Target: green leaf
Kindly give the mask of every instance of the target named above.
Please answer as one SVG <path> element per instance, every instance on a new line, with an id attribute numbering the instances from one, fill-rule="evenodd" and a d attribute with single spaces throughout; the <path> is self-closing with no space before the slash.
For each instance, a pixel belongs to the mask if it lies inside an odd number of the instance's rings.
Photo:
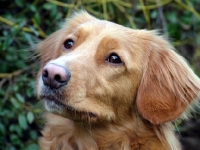
<path id="1" fill-rule="evenodd" d="M 17 93 L 16 96 L 17 100 L 22 103 L 26 102 L 25 101 L 24 98 L 21 94 Z"/>
<path id="2" fill-rule="evenodd" d="M 18 122 L 21 128 L 25 130 L 25 128 L 26 130 L 28 126 L 26 118 L 24 114 L 20 114 L 18 117 Z"/>
<path id="3" fill-rule="evenodd" d="M 37 37 L 39 34 L 39 32 L 32 26 L 30 26 L 30 28 Z M 32 44 L 32 43 L 31 42 L 31 44 Z"/>
<path id="4" fill-rule="evenodd" d="M 29 9 L 33 12 L 36 12 L 37 10 L 35 5 L 29 5 Z"/>
<path id="5" fill-rule="evenodd" d="M 8 37 L 2 45 L 3 45 L 3 50 L 6 50 L 9 45 L 13 42 L 13 40 L 11 36 L 8 36 Z"/>
<path id="6" fill-rule="evenodd" d="M 24 2 L 22 1 L 24 0 L 15 0 L 16 5 L 20 7 L 23 7 Z"/>
<path id="7" fill-rule="evenodd" d="M 27 119 L 30 125 L 34 120 L 34 116 L 33 112 L 29 111 L 27 114 Z"/>
<path id="8" fill-rule="evenodd" d="M 167 29 L 171 38 L 172 36 L 174 41 L 179 40 L 180 40 L 181 36 L 180 28 L 182 28 L 177 24 L 168 24 L 167 27 Z"/>
<path id="9" fill-rule="evenodd" d="M 26 39 L 29 43 L 30 45 L 34 45 L 36 43 L 33 42 L 31 34 L 27 33 L 24 32 L 24 35 Z"/>
<path id="10" fill-rule="evenodd" d="M 51 10 L 53 7 L 54 6 L 50 3 L 45 3 L 43 6 L 43 8 L 47 10 Z"/>
<path id="11" fill-rule="evenodd" d="M 171 23 L 176 24 L 178 21 L 177 13 L 173 11 L 168 13 L 167 14 L 166 16 L 167 18 Z"/>
<path id="12" fill-rule="evenodd" d="M 38 138 L 37 132 L 33 130 L 31 130 L 29 134 L 29 137 L 34 140 L 37 140 Z"/>
<path id="13" fill-rule="evenodd" d="M 17 92 L 19 89 L 19 87 L 16 83 L 12 88 L 13 91 Z"/>
<path id="14" fill-rule="evenodd" d="M 15 124 L 13 124 L 9 126 L 9 131 L 11 132 L 15 132 L 19 135 L 17 136 L 22 136 L 22 129 L 19 125 Z"/>
<path id="15" fill-rule="evenodd" d="M 16 64 L 17 67 L 22 68 L 26 67 L 25 63 L 22 61 L 17 61 Z"/>
<path id="16" fill-rule="evenodd" d="M 16 134 L 12 134 L 9 136 L 12 144 L 19 144 L 20 143 L 20 139 Z"/>
<path id="17" fill-rule="evenodd" d="M 157 18 L 158 14 L 157 10 L 153 10 L 150 15 L 152 19 L 153 17 L 153 19 Z"/>
<path id="18" fill-rule="evenodd" d="M 18 109 L 19 108 L 22 106 L 20 104 L 13 96 L 10 100 L 13 106 Z"/>
<path id="19" fill-rule="evenodd" d="M 0 123 L 0 135 L 4 135 L 6 133 L 6 129 L 4 125 Z"/>
<path id="20" fill-rule="evenodd" d="M 35 12 L 34 16 L 33 16 L 37 23 L 40 25 L 43 20 L 41 19 L 41 15 L 37 12 Z"/>
<path id="21" fill-rule="evenodd" d="M 30 144 L 27 148 L 27 150 L 39 150 L 39 146 L 36 144 Z"/>

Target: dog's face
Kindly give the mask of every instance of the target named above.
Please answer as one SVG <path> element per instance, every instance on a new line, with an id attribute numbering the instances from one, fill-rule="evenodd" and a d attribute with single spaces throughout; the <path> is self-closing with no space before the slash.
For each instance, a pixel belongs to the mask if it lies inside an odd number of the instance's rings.
<path id="1" fill-rule="evenodd" d="M 109 122 L 115 121 L 121 118 L 128 118 L 138 112 L 146 119 L 153 123 L 157 124 L 174 119 L 180 115 L 186 107 L 186 104 L 196 96 L 192 90 L 193 82 L 187 85 L 181 84 L 171 85 L 181 73 L 188 74 L 194 76 L 192 72 L 184 68 L 185 62 L 176 54 L 171 49 L 170 45 L 162 38 L 154 34 L 154 32 L 141 30 L 134 30 L 106 21 L 99 20 L 91 16 L 85 12 L 81 12 L 72 18 L 59 30 L 54 33 L 38 46 L 42 61 L 42 66 L 38 74 L 37 85 L 37 92 L 40 99 L 44 102 L 45 108 L 49 111 L 71 119 L 77 121 L 86 121 L 95 122 L 99 120 L 105 120 Z M 179 92 L 184 92 L 183 101 L 179 100 Z M 195 80 L 193 79 L 188 79 L 184 76 L 178 80 Z M 178 71 L 172 69 L 174 64 L 175 67 L 181 67 Z M 177 88 L 181 87 L 178 91 L 172 88 Z M 184 63 L 182 67 L 180 63 Z M 176 96 L 174 93 L 178 93 Z"/>
<path id="2" fill-rule="evenodd" d="M 43 58 L 43 67 L 39 74 L 38 93 L 45 103 L 45 107 L 49 110 L 64 115 L 66 115 L 72 119 L 94 119 L 99 118 L 108 120 L 115 119 L 117 115 L 124 115 L 132 108 L 136 93 L 138 87 L 142 76 L 142 68 L 144 59 L 141 54 L 141 49 L 136 46 L 134 47 L 131 37 L 134 37 L 135 32 L 129 29 L 106 21 L 94 20 L 82 23 L 77 26 L 72 26 L 64 28 L 50 36 L 48 40 L 41 44 L 46 47 L 41 49 L 46 57 Z M 67 76 L 70 76 L 66 84 L 64 84 L 58 88 L 51 85 L 45 85 L 44 70 L 45 66 L 51 68 L 48 70 L 49 76 L 54 69 L 65 68 Z M 135 45 L 139 42 L 140 41 L 135 41 Z M 59 72 L 55 72 L 55 75 L 59 74 Z M 51 82 L 60 82 L 58 81 L 48 81 Z"/>

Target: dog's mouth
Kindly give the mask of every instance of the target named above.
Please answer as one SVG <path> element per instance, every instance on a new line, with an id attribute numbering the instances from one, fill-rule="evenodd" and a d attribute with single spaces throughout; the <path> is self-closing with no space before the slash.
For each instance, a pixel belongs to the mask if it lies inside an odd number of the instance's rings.
<path id="1" fill-rule="evenodd" d="M 80 111 L 76 109 L 75 108 L 68 105 L 64 104 L 58 100 L 59 99 L 54 96 L 50 96 L 52 95 L 47 96 L 41 95 L 40 97 L 43 101 L 44 99 L 44 104 L 47 111 L 57 114 L 58 114 L 64 117 L 71 119 L 75 121 L 87 121 L 89 122 L 97 120 L 98 116 L 92 112 Z"/>

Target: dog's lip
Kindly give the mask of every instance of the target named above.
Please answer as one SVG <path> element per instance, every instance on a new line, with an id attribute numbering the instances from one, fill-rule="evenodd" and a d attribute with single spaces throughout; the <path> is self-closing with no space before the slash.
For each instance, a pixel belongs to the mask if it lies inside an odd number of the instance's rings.
<path id="1" fill-rule="evenodd" d="M 98 117 L 95 113 L 83 111 L 80 111 L 76 109 L 75 108 L 68 105 L 64 104 L 58 100 L 58 98 L 53 95 L 42 95 L 39 97 L 43 100 L 47 101 L 51 102 L 49 101 L 54 101 L 55 103 L 56 104 L 60 106 L 64 107 L 67 112 L 68 113 L 69 113 L 72 118 L 75 118 L 75 120 L 83 120 L 85 118 L 89 120 L 93 118 L 97 118 Z"/>

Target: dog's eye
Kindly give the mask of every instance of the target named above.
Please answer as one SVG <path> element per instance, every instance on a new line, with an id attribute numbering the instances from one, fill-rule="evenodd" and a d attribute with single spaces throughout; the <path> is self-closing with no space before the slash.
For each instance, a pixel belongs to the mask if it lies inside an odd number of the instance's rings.
<path id="1" fill-rule="evenodd" d="M 121 64 L 122 62 L 120 58 L 117 54 L 114 53 L 110 54 L 108 58 L 105 60 L 111 63 L 117 64 Z"/>
<path id="2" fill-rule="evenodd" d="M 71 49 L 73 47 L 74 43 L 75 42 L 71 39 L 67 39 L 64 43 L 65 44 L 63 44 L 66 49 Z"/>

